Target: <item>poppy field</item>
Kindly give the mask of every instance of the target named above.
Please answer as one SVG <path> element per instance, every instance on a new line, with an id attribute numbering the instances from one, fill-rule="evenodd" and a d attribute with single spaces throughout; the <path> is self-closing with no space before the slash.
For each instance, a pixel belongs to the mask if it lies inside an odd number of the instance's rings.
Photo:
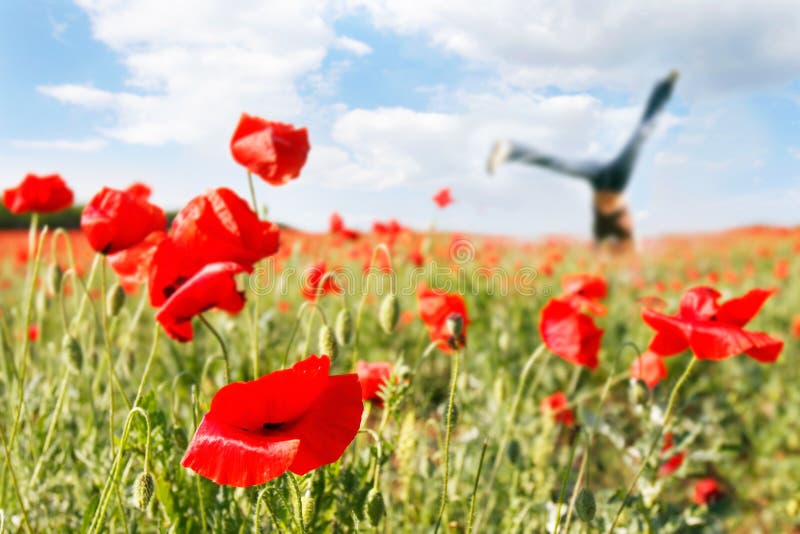
<path id="1" fill-rule="evenodd" d="M 185 202 L 172 220 L 150 200 L 151 186 L 137 182 L 126 189 L 102 188 L 82 209 L 80 231 L 46 227 L 37 218 L 73 205 L 73 193 L 62 177 L 29 175 L 5 191 L 2 204 L 15 215 L 32 214 L 30 231 L 0 232 L 0 373 L 2 460 L 0 475 L 0 531 L 59 532 L 800 532 L 800 370 L 795 362 L 800 343 L 799 229 L 754 227 L 718 233 L 644 240 L 636 257 L 606 257 L 584 242 L 562 239 L 531 241 L 410 229 L 395 219 L 375 221 L 368 231 L 353 230 L 331 205 L 330 231 L 316 235 L 281 226 L 268 218 L 271 187 L 292 187 L 311 149 L 305 129 L 243 114 L 231 140 L 231 154 L 243 173 Z M 444 209 L 457 200 L 457 190 L 444 189 L 423 200 Z"/>

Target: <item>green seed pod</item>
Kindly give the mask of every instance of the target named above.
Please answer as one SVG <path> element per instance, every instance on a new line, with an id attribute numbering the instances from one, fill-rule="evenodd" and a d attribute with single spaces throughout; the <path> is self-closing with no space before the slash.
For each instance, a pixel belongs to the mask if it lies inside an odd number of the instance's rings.
<path id="1" fill-rule="evenodd" d="M 508 444 L 506 451 L 507 456 L 511 462 L 515 464 L 519 461 L 521 453 L 521 447 L 519 441 L 513 438 Z"/>
<path id="2" fill-rule="evenodd" d="M 457 313 L 453 313 L 448 316 L 446 320 L 446 325 L 448 330 L 451 334 L 454 339 L 460 339 L 463 333 L 463 316 Z"/>
<path id="3" fill-rule="evenodd" d="M 186 433 L 184 429 L 176 426 L 172 430 L 172 436 L 176 446 L 181 450 L 186 449 L 188 445 L 188 441 Z"/>
<path id="4" fill-rule="evenodd" d="M 121 286 L 114 284 L 108 294 L 106 303 L 108 312 L 110 317 L 115 317 L 121 310 L 125 302 L 125 294 Z"/>
<path id="5" fill-rule="evenodd" d="M 155 482 L 153 476 L 148 472 L 142 472 L 136 479 L 134 483 L 134 503 L 136 507 L 143 511 L 147 508 L 154 493 L 155 489 Z"/>
<path id="6" fill-rule="evenodd" d="M 576 511 L 580 519 L 586 522 L 592 521 L 596 513 L 596 502 L 592 491 L 584 487 L 581 490 L 576 499 Z"/>
<path id="7" fill-rule="evenodd" d="M 399 301 L 395 293 L 391 293 L 382 301 L 379 311 L 379 322 L 381 327 L 386 334 L 390 334 L 395 328 L 399 320 L 400 310 Z"/>
<path id="8" fill-rule="evenodd" d="M 83 358 L 83 352 L 80 344 L 76 339 L 69 335 L 65 335 L 62 340 L 62 355 L 75 369 L 79 370 L 82 368 Z"/>
<path id="9" fill-rule="evenodd" d="M 318 345 L 320 355 L 328 355 L 333 362 L 338 355 L 338 346 L 332 331 L 327 325 L 323 325 L 319 330 Z"/>
<path id="10" fill-rule="evenodd" d="M 314 514 L 315 508 L 315 501 L 310 490 L 307 490 L 301 499 L 301 510 L 303 522 L 306 528 L 308 528 L 310 524 Z"/>
<path id="11" fill-rule="evenodd" d="M 352 331 L 352 318 L 348 308 L 344 308 L 338 313 L 335 328 L 336 337 L 340 345 L 347 345 L 351 339 Z"/>
<path id="12" fill-rule="evenodd" d="M 365 514 L 373 527 L 377 527 L 380 521 L 383 517 L 385 513 L 385 504 L 381 493 L 378 489 L 373 487 L 367 495 L 365 506 Z"/>
<path id="13" fill-rule="evenodd" d="M 63 272 L 58 264 L 55 262 L 49 265 L 46 276 L 46 287 L 51 294 L 56 295 L 59 293 L 63 277 Z"/>

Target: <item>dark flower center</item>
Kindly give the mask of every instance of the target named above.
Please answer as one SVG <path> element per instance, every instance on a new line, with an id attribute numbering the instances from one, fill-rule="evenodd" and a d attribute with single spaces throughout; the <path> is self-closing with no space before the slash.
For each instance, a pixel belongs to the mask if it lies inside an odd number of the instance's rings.
<path id="1" fill-rule="evenodd" d="M 275 423 L 264 423 L 262 426 L 262 430 L 268 430 L 266 431 L 275 430 L 281 428 L 285 423 L 286 422 L 279 422 Z"/>

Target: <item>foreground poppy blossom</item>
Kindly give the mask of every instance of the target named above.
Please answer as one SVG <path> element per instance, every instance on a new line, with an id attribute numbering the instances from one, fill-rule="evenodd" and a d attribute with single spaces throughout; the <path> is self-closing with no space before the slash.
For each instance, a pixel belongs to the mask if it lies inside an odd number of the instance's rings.
<path id="1" fill-rule="evenodd" d="M 607 294 L 607 284 L 604 278 L 599 275 L 583 273 L 565 275 L 562 280 L 562 286 L 564 293 L 560 298 L 568 302 L 577 308 L 587 308 L 588 311 L 602 317 L 606 312 L 606 308 L 597 301 L 605 298 Z"/>
<path id="2" fill-rule="evenodd" d="M 447 293 L 431 289 L 423 284 L 418 290 L 418 297 L 419 315 L 428 328 L 432 342 L 437 342 L 439 349 L 448 354 L 457 348 L 463 348 L 466 344 L 466 338 L 467 326 L 470 322 L 467 313 L 465 302 L 461 295 L 453 293 Z M 460 333 L 456 337 L 448 324 L 448 319 L 452 316 L 460 317 L 462 326 Z"/>
<path id="3" fill-rule="evenodd" d="M 160 306 L 178 286 L 205 266 L 216 262 L 232 262 L 248 266 L 277 252 L 279 248 L 279 228 L 275 223 L 260 220 L 244 199 L 228 188 L 216 188 L 192 199 L 182 208 L 173 221 L 169 237 L 159 245 L 154 257 L 149 281 L 150 301 L 153 306 Z"/>
<path id="4" fill-rule="evenodd" d="M 566 426 L 572 426 L 574 423 L 574 412 L 568 406 L 568 401 L 564 392 L 559 392 L 554 393 L 542 400 L 540 407 L 542 413 L 554 418 L 554 420 Z"/>
<path id="5" fill-rule="evenodd" d="M 764 333 L 747 331 L 743 328 L 758 312 L 766 300 L 773 294 L 775 290 L 755 289 L 740 297 L 719 304 L 720 293 L 709 287 L 698 287 L 688 290 L 681 299 L 678 313 L 671 317 L 645 308 L 642 313 L 645 323 L 655 330 L 656 334 L 649 347 L 651 351 L 662 356 L 670 356 L 691 349 L 697 358 L 719 360 L 743 353 L 763 363 L 774 362 L 782 350 L 783 342 Z"/>
<path id="6" fill-rule="evenodd" d="M 718 483 L 714 478 L 704 478 L 695 483 L 692 501 L 699 505 L 706 505 L 719 500 L 724 496 L 724 492 Z"/>
<path id="7" fill-rule="evenodd" d="M 542 310 L 539 326 L 541 338 L 551 352 L 574 364 L 586 366 L 593 371 L 599 363 L 598 354 L 604 330 L 598 328 L 591 317 L 581 312 L 568 302 L 560 299 L 554 298 L 549 301 Z"/>
<path id="8" fill-rule="evenodd" d="M 183 342 L 193 339 L 192 318 L 211 308 L 218 308 L 229 313 L 235 314 L 241 311 L 245 303 L 244 293 L 238 290 L 234 275 L 244 272 L 249 272 L 253 269 L 231 262 L 210 264 L 206 266 L 177 289 L 158 310 L 155 317 L 171 338 Z"/>
<path id="9" fill-rule="evenodd" d="M 143 240 L 153 232 L 166 230 L 166 216 L 161 208 L 148 202 L 149 190 L 145 187 L 147 195 L 140 184 L 135 184 L 126 190 L 118 190 L 105 187 L 92 198 L 84 208 L 81 217 L 81 229 L 94 250 L 102 254 L 111 254 L 135 245 Z"/>
<path id="10" fill-rule="evenodd" d="M 657 384 L 668 376 L 668 372 L 665 364 L 660 356 L 650 351 L 647 351 L 633 361 L 630 368 L 631 377 L 635 379 L 641 380 L 647 384 L 650 389 L 654 388 Z"/>
<path id="11" fill-rule="evenodd" d="M 3 192 L 3 203 L 12 214 L 22 214 L 30 212 L 49 213 L 60 211 L 72 205 L 74 198 L 73 192 L 66 184 L 59 174 L 40 176 L 32 174 L 27 174 L 19 185 L 13 188 L 7 189 Z"/>
<path id="12" fill-rule="evenodd" d="M 394 368 L 392 364 L 388 362 L 379 362 L 371 363 L 361 360 L 357 361 L 357 373 L 362 391 L 362 400 L 367 401 L 382 405 L 383 401 L 380 394 L 386 384 L 390 378 Z"/>
<path id="13" fill-rule="evenodd" d="M 120 280 L 120 284 L 126 293 L 132 293 L 143 283 L 147 282 L 152 259 L 158 246 L 166 237 L 165 231 L 156 231 L 147 236 L 144 240 L 128 248 L 107 256 L 108 263 L 118 276 Z"/>
<path id="14" fill-rule="evenodd" d="M 335 282 L 335 276 L 331 275 L 326 277 L 326 274 L 334 272 L 329 270 L 325 261 L 321 261 L 306 268 L 303 274 L 301 286 L 301 293 L 304 298 L 310 301 L 314 301 L 320 296 L 330 293 L 338 294 L 341 290 L 340 286 Z"/>
<path id="15" fill-rule="evenodd" d="M 205 414 L 180 464 L 219 484 L 242 487 L 264 484 L 287 471 L 300 475 L 338 460 L 358 432 L 363 410 L 362 393 L 356 373 L 329 377 L 330 362 L 329 357 L 312 355 L 289 369 L 276 371 L 253 381 L 232 383 L 221 388 L 212 400 L 209 412 Z"/>
<path id="16" fill-rule="evenodd" d="M 442 210 L 454 202 L 449 188 L 443 188 L 434 195 L 433 200 Z"/>
<path id="17" fill-rule="evenodd" d="M 300 172 L 306 161 L 310 147 L 306 128 L 296 128 L 292 125 L 263 119 L 243 113 L 230 142 L 231 153 L 237 162 L 272 185 L 282 185 L 299 176 Z"/>

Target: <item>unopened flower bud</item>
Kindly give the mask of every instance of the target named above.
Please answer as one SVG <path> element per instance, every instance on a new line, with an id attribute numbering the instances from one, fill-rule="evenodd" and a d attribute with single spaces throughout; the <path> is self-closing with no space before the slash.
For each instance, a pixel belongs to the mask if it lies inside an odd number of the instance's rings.
<path id="1" fill-rule="evenodd" d="M 155 490 L 155 482 L 153 476 L 148 472 L 142 472 L 136 479 L 134 483 L 134 503 L 136 507 L 143 511 L 147 508 L 151 500 Z"/>
<path id="2" fill-rule="evenodd" d="M 114 284 L 108 294 L 106 304 L 109 316 L 114 317 L 119 313 L 123 306 L 125 301 L 125 294 L 121 286 L 117 284 Z"/>
<path id="3" fill-rule="evenodd" d="M 586 522 L 590 522 L 595 517 L 596 511 L 596 502 L 592 491 L 584 487 L 581 490 L 576 499 L 576 511 L 580 519 Z"/>
<path id="4" fill-rule="evenodd" d="M 446 320 L 446 325 L 448 330 L 454 339 L 459 339 L 463 336 L 463 316 L 457 313 L 453 313 L 448 316 Z"/>
<path id="5" fill-rule="evenodd" d="M 48 268 L 46 276 L 46 286 L 49 292 L 54 295 L 59 293 L 63 277 L 63 272 L 57 262 L 53 262 Z"/>
<path id="6" fill-rule="evenodd" d="M 338 314 L 337 316 L 335 328 L 336 337 L 340 345 L 345 345 L 349 343 L 352 333 L 352 320 L 350 312 L 347 308 L 343 308 Z"/>
<path id="7" fill-rule="evenodd" d="M 373 487 L 367 495 L 365 506 L 365 514 L 373 527 L 377 527 L 380 521 L 383 517 L 385 513 L 385 504 L 381 493 L 378 489 Z"/>
<path id="8" fill-rule="evenodd" d="M 75 369 L 79 370 L 82 368 L 83 358 L 83 354 L 82 349 L 78 341 L 73 337 L 69 335 L 65 335 L 62 341 L 62 355 Z"/>
<path id="9" fill-rule="evenodd" d="M 332 331 L 327 325 L 323 325 L 319 330 L 318 345 L 320 354 L 329 356 L 332 361 L 335 360 L 338 354 L 338 347 Z"/>
<path id="10" fill-rule="evenodd" d="M 395 328 L 398 322 L 400 313 L 399 301 L 396 294 L 391 293 L 382 301 L 379 312 L 379 322 L 381 327 L 386 334 L 390 334 Z"/>
<path id="11" fill-rule="evenodd" d="M 315 500 L 312 495 L 310 490 L 307 490 L 301 499 L 301 511 L 304 525 L 307 529 L 309 525 L 314 514 L 315 506 Z"/>

